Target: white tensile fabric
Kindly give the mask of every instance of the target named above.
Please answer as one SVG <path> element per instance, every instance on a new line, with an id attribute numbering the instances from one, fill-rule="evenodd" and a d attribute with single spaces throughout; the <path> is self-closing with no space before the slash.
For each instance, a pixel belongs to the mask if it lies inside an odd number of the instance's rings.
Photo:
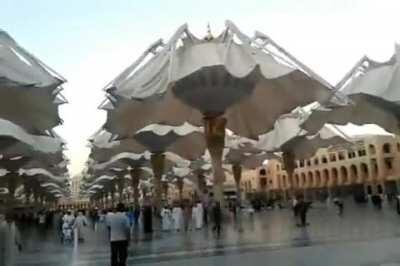
<path id="1" fill-rule="evenodd" d="M 228 121 L 227 127 L 237 134 L 245 137 L 256 138 L 270 129 L 277 118 L 297 107 L 316 101 L 325 102 L 329 101 L 334 93 L 327 83 L 264 35 L 258 34 L 252 39 L 240 32 L 231 22 L 226 22 L 226 28 L 221 35 L 215 38 L 210 37 L 205 40 L 200 40 L 190 33 L 186 25 L 180 27 L 167 44 L 162 47 L 153 45 L 145 54 L 155 54 L 145 63 L 141 65 L 144 55 L 106 87 L 110 101 L 101 107 L 109 112 L 106 128 L 111 132 L 116 133 L 132 134 L 147 124 L 155 123 L 175 125 L 186 121 L 198 126 L 203 124 L 202 116 L 213 116 L 224 115 Z"/>
<path id="2" fill-rule="evenodd" d="M 90 157 L 99 162 L 105 161 L 118 154 L 125 152 L 140 154 L 147 151 L 153 153 L 163 153 L 167 151 L 174 153 L 186 159 L 191 160 L 197 158 L 203 154 L 206 147 L 206 144 L 203 135 L 198 127 L 194 127 L 188 124 L 183 125 L 178 127 L 174 127 L 161 125 L 152 125 L 136 133 L 133 138 L 117 140 L 112 139 L 112 134 L 106 131 L 101 131 L 91 139 L 92 147 L 92 151 Z"/>
<path id="3" fill-rule="evenodd" d="M 5 31 L 0 30 L 0 73 L 0 84 L 7 81 L 21 85 L 33 85 L 39 87 L 47 87 L 52 86 L 56 87 L 65 81 L 62 77 L 55 73 L 40 61 L 15 42 Z"/>
<path id="4" fill-rule="evenodd" d="M 0 177 L 6 176 L 9 172 L 7 169 L 0 169 Z"/>
<path id="5" fill-rule="evenodd" d="M 36 134 L 41 134 L 61 123 L 61 120 L 58 114 L 58 106 L 66 102 L 64 98 L 59 92 L 63 89 L 59 86 L 66 81 L 65 80 L 20 46 L 6 33 L 0 30 L 0 118 L 12 121 L 26 129 L 29 133 Z"/>
<path id="6" fill-rule="evenodd" d="M 303 113 L 298 108 L 293 114 L 285 115 L 276 121 L 274 129 L 266 134 L 261 136 L 259 142 L 256 146 L 263 150 L 272 152 L 277 151 L 289 152 L 293 154 L 296 159 L 303 159 L 312 157 L 319 148 L 323 148 L 338 144 L 349 142 L 351 141 L 349 137 L 336 127 L 332 125 L 324 125 L 316 134 L 309 134 L 308 132 L 301 128 L 303 122 L 309 117 L 310 113 Z"/>
<path id="7" fill-rule="evenodd" d="M 26 144 L 25 146 L 26 150 L 36 151 L 46 153 L 54 153 L 62 151 L 64 142 L 60 139 L 55 137 L 46 136 L 34 135 L 28 133 L 21 127 L 7 120 L 0 119 L 0 137 L 5 138 L 10 138 L 10 144 L 11 148 L 16 144 L 11 140 L 14 140 Z M 24 154 L 23 150 L 19 153 Z"/>
<path id="8" fill-rule="evenodd" d="M 39 168 L 24 169 L 20 168 L 18 172 L 20 176 L 21 175 L 32 176 L 41 175 L 46 177 L 56 182 L 62 182 L 66 180 L 66 178 L 62 176 L 56 176 L 52 174 L 52 173 L 45 169 Z"/>
<path id="9" fill-rule="evenodd" d="M 318 110 L 313 112 L 309 119 L 301 126 L 309 132 L 315 132 L 325 123 L 344 125 L 351 123 L 358 125 L 369 124 L 376 124 L 393 134 L 400 134 L 400 49 L 397 44 L 395 53 L 390 60 L 380 63 L 374 61 L 364 56 L 338 84 L 337 88 L 348 96 L 355 104 L 333 109 L 322 107 Z"/>

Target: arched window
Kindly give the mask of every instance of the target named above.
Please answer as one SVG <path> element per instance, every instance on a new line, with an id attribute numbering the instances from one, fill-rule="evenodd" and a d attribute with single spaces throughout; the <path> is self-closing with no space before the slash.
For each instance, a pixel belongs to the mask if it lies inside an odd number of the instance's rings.
<path id="1" fill-rule="evenodd" d="M 366 163 L 362 163 L 361 166 L 361 171 L 362 175 L 361 173 L 362 180 L 367 180 L 369 176 L 369 174 L 368 165 Z"/>
<path id="2" fill-rule="evenodd" d="M 261 169 L 259 172 L 259 173 L 261 176 L 265 176 L 266 174 L 266 170 L 265 169 Z"/>
<path id="3" fill-rule="evenodd" d="M 322 163 L 327 163 L 328 161 L 326 156 L 323 156 L 322 159 Z"/>
<path id="4" fill-rule="evenodd" d="M 331 162 L 335 162 L 337 160 L 336 155 L 335 153 L 331 153 L 330 155 L 329 153 L 329 157 Z"/>
<path id="5" fill-rule="evenodd" d="M 329 171 L 328 169 L 324 169 L 323 172 L 323 177 L 322 175 L 323 183 L 324 186 L 328 184 L 329 180 Z"/>
<path id="6" fill-rule="evenodd" d="M 397 143 L 397 151 L 400 152 L 400 143 Z"/>
<path id="7" fill-rule="evenodd" d="M 372 155 L 376 153 L 376 149 L 374 145 L 372 144 L 370 144 L 368 149 L 370 154 Z"/>
<path id="8" fill-rule="evenodd" d="M 383 146 L 383 153 L 391 153 L 391 147 L 390 143 L 385 143 Z"/>
<path id="9" fill-rule="evenodd" d="M 369 184 L 369 186 L 367 186 L 367 192 L 370 196 L 372 193 L 372 188 Z"/>
<path id="10" fill-rule="evenodd" d="M 299 181 L 300 183 L 299 176 L 298 174 L 295 174 L 295 185 L 294 183 L 295 187 L 299 187 Z"/>
<path id="11" fill-rule="evenodd" d="M 354 183 L 357 181 L 358 177 L 358 170 L 356 166 L 355 165 L 351 165 L 350 170 L 351 182 Z"/>
<path id="12" fill-rule="evenodd" d="M 314 186 L 314 176 L 312 172 L 309 172 L 308 175 L 308 187 L 310 187 Z"/>
<path id="13" fill-rule="evenodd" d="M 320 159 L 316 158 L 314 160 L 314 165 L 318 165 L 319 164 L 319 160 Z"/>
<path id="14" fill-rule="evenodd" d="M 303 173 L 301 173 L 301 187 L 305 187 L 306 181 L 306 175 Z"/>
<path id="15" fill-rule="evenodd" d="M 377 178 L 376 177 L 378 174 L 379 170 L 378 166 L 377 161 L 376 159 L 371 159 L 371 166 L 373 170 L 372 173 L 373 178 Z"/>
<path id="16" fill-rule="evenodd" d="M 315 173 L 315 186 L 318 187 L 322 185 L 321 182 L 321 175 L 320 171 L 317 170 Z"/>
<path id="17" fill-rule="evenodd" d="M 332 170 L 331 179 L 331 184 L 334 185 L 338 185 L 338 172 L 337 168 L 333 168 Z"/>
<path id="18" fill-rule="evenodd" d="M 384 158 L 384 160 L 385 166 L 387 171 L 389 171 L 393 170 L 393 159 L 395 158 L 391 158 L 392 157 L 388 158 Z"/>
<path id="19" fill-rule="evenodd" d="M 287 186 L 287 182 L 286 184 L 287 179 L 286 181 L 286 177 L 284 174 L 282 177 L 282 188 L 286 188 Z"/>
<path id="20" fill-rule="evenodd" d="M 381 194 L 383 193 L 383 190 L 382 185 L 379 184 L 377 187 L 378 193 Z"/>
<path id="21" fill-rule="evenodd" d="M 307 166 L 311 166 L 311 160 L 307 160 L 306 162 Z"/>
<path id="22" fill-rule="evenodd" d="M 342 181 L 342 184 L 344 184 L 348 183 L 348 172 L 346 167 L 342 166 L 340 169 L 340 173 Z"/>

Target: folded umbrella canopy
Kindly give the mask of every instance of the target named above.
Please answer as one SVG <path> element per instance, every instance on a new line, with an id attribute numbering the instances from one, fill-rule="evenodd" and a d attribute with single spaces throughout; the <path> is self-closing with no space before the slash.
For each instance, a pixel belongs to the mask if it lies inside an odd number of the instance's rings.
<path id="1" fill-rule="evenodd" d="M 100 132 L 101 136 L 92 140 L 93 146 L 91 158 L 101 159 L 117 153 L 126 152 L 136 154 L 142 154 L 147 151 L 151 153 L 150 160 L 154 172 L 155 196 L 154 200 L 156 206 L 160 211 L 161 197 L 161 178 L 165 169 L 164 160 L 166 152 L 174 153 L 186 159 L 190 159 L 197 158 L 203 154 L 206 146 L 203 136 L 198 127 L 195 127 L 185 122 L 183 125 L 177 127 L 165 125 L 150 125 L 136 132 L 132 138 L 127 139 L 123 139 L 116 141 L 112 139 L 110 134 L 106 132 Z M 103 137 L 108 134 L 110 138 Z"/>
<path id="2" fill-rule="evenodd" d="M 58 114 L 58 105 L 67 102 L 59 92 L 63 89 L 59 86 L 66 81 L 42 62 L 16 43 L 6 32 L 0 30 L 0 118 L 11 121 L 26 129 L 29 133 L 38 134 L 42 134 L 59 124 L 61 120 Z"/>
<path id="3" fill-rule="evenodd" d="M 344 125 L 351 123 L 359 125 L 368 124 L 376 124 L 391 133 L 399 135 L 400 129 L 400 46 L 396 44 L 395 53 L 390 60 L 380 63 L 372 60 L 367 57 L 363 57 L 337 85 L 338 89 L 352 100 L 354 104 L 332 109 L 327 106 L 321 106 L 319 110 L 314 111 L 306 122 L 301 126 L 309 132 L 315 132 L 319 130 L 323 124 L 327 123 Z"/>
<path id="4" fill-rule="evenodd" d="M 295 108 L 316 101 L 324 103 L 332 99 L 334 92 L 325 81 L 290 55 L 264 34 L 257 33 L 253 38 L 249 38 L 238 30 L 234 24 L 228 21 L 225 30 L 215 39 L 210 32 L 206 38 L 200 39 L 194 36 L 188 29 L 186 25 L 182 26 L 164 46 L 153 46 L 145 54 L 153 54 L 152 58 L 143 64 L 144 55 L 106 87 L 110 100 L 102 106 L 110 113 L 119 115 L 109 115 L 119 127 L 119 130 L 106 123 L 105 127 L 112 133 L 135 134 L 143 125 L 156 123 L 167 124 L 177 124 L 187 121 L 197 126 L 204 123 L 207 144 L 213 158 L 214 177 L 217 184 L 215 188 L 216 198 L 223 201 L 221 160 L 225 127 L 244 137 L 255 138 L 272 128 L 276 119 L 281 115 L 289 112 Z M 123 98 L 124 110 L 118 103 Z M 174 116 L 177 109 L 180 116 Z M 148 103 L 151 107 L 143 108 Z M 183 120 L 177 122 L 177 117 Z M 128 109 L 125 105 L 132 105 Z"/>
<path id="5" fill-rule="evenodd" d="M 19 155 L 33 157 L 38 153 L 45 154 L 53 154 L 57 153 L 62 152 L 64 145 L 63 140 L 58 137 L 49 136 L 41 135 L 34 135 L 30 134 L 23 128 L 9 121 L 0 118 L 0 153 L 4 156 L 15 156 Z"/>
<path id="6" fill-rule="evenodd" d="M 125 118 L 119 122 L 116 118 L 109 120 L 122 127 L 126 127 L 125 134 L 133 134 L 145 125 L 157 123 L 174 124 L 181 124 L 185 121 L 193 122 L 196 126 L 202 124 L 202 116 L 212 117 L 218 115 L 223 115 L 228 118 L 227 127 L 242 136 L 255 138 L 272 127 L 274 122 L 281 114 L 289 112 L 297 106 L 316 101 L 324 102 L 329 100 L 333 93 L 328 84 L 313 72 L 295 59 L 265 35 L 257 33 L 254 38 L 249 38 L 239 31 L 231 22 L 226 22 L 226 28 L 221 35 L 215 38 L 209 36 L 203 40 L 194 36 L 185 25 L 179 28 L 167 44 L 156 49 L 154 45 L 145 54 L 155 54 L 145 64 L 142 57 L 108 85 L 106 89 L 109 94 L 109 101 L 104 105 L 108 112 L 114 112 Z M 117 106 L 121 101 L 125 105 L 138 106 L 137 110 L 119 110 Z M 185 112 L 190 112 L 189 116 L 178 121 L 173 110 L 181 108 L 180 117 Z M 200 111 L 201 116 L 192 116 L 193 109 Z M 112 133 L 117 132 L 106 124 L 106 128 Z M 198 119 L 193 121 L 190 117 Z M 189 106 L 194 108 L 184 108 Z"/>
<path id="7" fill-rule="evenodd" d="M 110 133 L 104 130 L 97 132 L 90 140 L 92 151 L 90 155 L 91 158 L 98 162 L 103 162 L 118 154 L 125 152 L 139 154 L 141 154 L 147 151 L 153 154 L 163 153 L 167 151 L 174 153 L 186 159 L 198 158 L 204 151 L 205 147 L 205 143 L 199 128 L 192 126 L 186 123 L 177 127 L 161 125 L 149 125 L 138 132 L 131 138 L 124 139 L 116 138 Z"/>
<path id="8" fill-rule="evenodd" d="M 291 153 L 294 157 L 294 159 L 307 159 L 313 156 L 319 148 L 324 148 L 335 145 L 351 142 L 351 138 L 348 136 L 340 129 L 334 125 L 327 124 L 325 125 L 315 133 L 309 133 L 301 127 L 302 125 L 312 113 L 305 113 L 296 109 L 293 113 L 281 116 L 275 123 L 274 129 L 267 133 L 261 136 L 259 141 L 255 146 L 263 150 L 271 152 L 276 152 Z"/>

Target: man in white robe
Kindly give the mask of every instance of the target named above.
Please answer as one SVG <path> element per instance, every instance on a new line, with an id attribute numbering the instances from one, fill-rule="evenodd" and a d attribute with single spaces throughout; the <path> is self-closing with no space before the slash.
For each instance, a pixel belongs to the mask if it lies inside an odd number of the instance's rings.
<path id="1" fill-rule="evenodd" d="M 183 219 L 183 215 L 182 208 L 179 206 L 175 206 L 173 209 L 172 213 L 174 224 L 174 230 L 176 231 L 180 231 L 182 227 Z"/>
<path id="2" fill-rule="evenodd" d="M 15 260 L 16 256 L 17 250 L 21 251 L 21 243 L 20 234 L 16 225 L 14 221 L 11 219 L 11 215 L 5 215 L 0 212 L 0 265 L 14 265 Z"/>
<path id="3" fill-rule="evenodd" d="M 203 207 L 201 203 L 196 203 L 198 204 L 194 207 L 193 208 L 193 212 L 192 212 L 194 223 L 196 229 L 201 229 L 203 225 Z"/>
<path id="4" fill-rule="evenodd" d="M 172 220 L 172 217 L 170 209 L 166 207 L 164 207 L 161 212 L 162 222 L 162 230 L 165 231 L 170 231 L 172 226 L 171 224 Z"/>
<path id="5" fill-rule="evenodd" d="M 76 232 L 78 239 L 78 240 L 83 241 L 84 239 L 83 229 L 88 223 L 86 217 L 82 214 L 84 213 L 80 211 L 79 210 L 78 215 L 74 222 L 73 227 L 76 231 Z"/>

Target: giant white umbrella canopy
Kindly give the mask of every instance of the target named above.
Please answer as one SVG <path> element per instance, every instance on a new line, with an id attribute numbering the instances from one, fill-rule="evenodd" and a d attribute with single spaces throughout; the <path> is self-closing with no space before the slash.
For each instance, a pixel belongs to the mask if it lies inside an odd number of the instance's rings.
<path id="1" fill-rule="evenodd" d="M 129 116 L 130 120 L 124 118 L 118 125 L 127 127 L 126 132 L 134 132 L 142 127 L 145 122 L 154 123 L 176 124 L 176 117 L 167 115 L 170 109 L 178 109 L 178 106 L 191 106 L 186 116 L 197 119 L 187 121 L 195 125 L 204 124 L 207 143 L 213 158 L 215 193 L 218 199 L 223 200 L 222 182 L 224 178 L 221 163 L 225 126 L 240 136 L 255 138 L 272 128 L 275 120 L 281 115 L 289 112 L 296 107 L 316 101 L 325 102 L 329 101 L 334 93 L 328 83 L 302 64 L 265 35 L 258 33 L 253 38 L 249 38 L 238 30 L 234 24 L 228 21 L 225 29 L 216 39 L 210 34 L 204 39 L 199 39 L 191 33 L 186 25 L 182 26 L 164 46 L 158 50 L 153 49 L 153 57 L 141 65 L 142 57 L 108 85 L 106 89 L 113 102 L 121 98 L 130 99 L 130 104 L 134 105 L 138 104 L 143 105 L 148 100 L 153 108 L 147 113 L 124 113 L 115 104 L 113 109 L 108 108 L 109 112 L 119 113 L 120 117 Z M 195 116 L 192 109 L 201 113 L 204 121 Z M 116 132 L 113 127 L 107 126 L 109 132 Z M 161 104 L 154 104 L 155 99 L 159 100 Z"/>
<path id="2" fill-rule="evenodd" d="M 206 145 L 200 129 L 185 122 L 183 125 L 177 127 L 165 125 L 149 125 L 136 132 L 132 138 L 115 141 L 110 137 L 108 143 L 106 138 L 102 137 L 96 140 L 92 141 L 94 145 L 93 151 L 91 155 L 92 158 L 100 159 L 123 151 L 128 152 L 132 152 L 136 154 L 142 154 L 147 151 L 151 153 L 150 160 L 154 174 L 155 188 L 154 203 L 158 210 L 160 210 L 161 198 L 161 178 L 165 169 L 165 164 L 164 160 L 166 152 L 174 153 L 187 159 L 198 158 L 204 151 Z M 101 149 L 95 147 L 101 146 L 106 147 Z M 108 133 L 101 132 L 103 135 Z"/>
<path id="3" fill-rule="evenodd" d="M 107 160 L 114 156 L 125 152 L 128 153 L 142 154 L 148 152 L 155 154 L 163 153 L 167 151 L 174 153 L 182 157 L 190 160 L 190 159 L 199 157 L 204 151 L 205 147 L 205 143 L 199 128 L 190 125 L 186 123 L 178 127 L 176 127 L 161 125 L 150 125 L 137 132 L 136 133 L 133 138 L 123 139 L 117 139 L 110 133 L 104 130 L 97 133 L 90 139 L 92 150 L 90 157 L 99 162 Z"/>
<path id="4" fill-rule="evenodd" d="M 62 152 L 64 148 L 64 141 L 57 136 L 32 135 L 28 133 L 21 127 L 9 121 L 0 118 L 0 154 L 5 157 L 23 156 L 27 157 L 36 158 L 50 157 L 62 159 Z"/>
<path id="5" fill-rule="evenodd" d="M 334 125 L 327 124 L 325 125 L 315 133 L 310 133 L 303 129 L 302 126 L 311 113 L 307 113 L 295 111 L 295 112 L 281 116 L 275 123 L 274 129 L 266 134 L 262 135 L 256 145 L 260 149 L 271 152 L 291 152 L 296 159 L 306 159 L 312 157 L 318 149 L 348 142 L 351 142 L 351 138 L 348 136 L 340 129 Z"/>
<path id="6" fill-rule="evenodd" d="M 25 128 L 29 133 L 38 134 L 43 134 L 61 122 L 58 112 L 58 106 L 66 101 L 63 96 L 58 93 L 63 89 L 59 86 L 66 81 L 42 62 L 16 43 L 5 31 L 0 30 L 0 118 L 11 121 Z"/>
<path id="7" fill-rule="evenodd" d="M 142 105 L 148 99 L 153 111 L 158 111 L 156 116 L 150 109 L 146 112 L 124 112 L 129 118 L 117 125 L 129 127 L 131 135 L 142 127 L 143 123 L 139 126 L 131 125 L 146 117 L 152 116 L 156 119 L 144 124 L 159 123 L 169 123 L 168 118 L 175 123 L 183 123 L 171 116 L 164 120 L 156 121 L 160 117 L 157 106 L 152 101 L 168 102 L 177 98 L 181 101 L 170 104 L 163 104 L 163 108 L 175 108 L 183 103 L 192 107 L 208 117 L 223 114 L 228 118 L 227 127 L 239 135 L 255 138 L 270 128 L 279 115 L 290 112 L 293 108 L 315 101 L 328 101 L 333 93 L 327 83 L 285 51 L 265 35 L 258 33 L 253 38 L 249 38 L 238 30 L 231 22 L 226 22 L 226 28 L 221 35 L 216 38 L 209 36 L 203 40 L 196 37 L 189 31 L 187 25 L 181 26 L 167 44 L 158 51 L 153 49 L 153 57 L 141 65 L 143 59 L 136 62 L 109 84 L 106 88 L 114 102 L 130 99 L 132 104 L 138 101 Z M 196 125 L 201 125 L 202 121 L 194 121 Z M 255 124 L 252 128 L 244 123 Z M 132 120 L 132 114 L 137 116 Z M 258 123 L 250 122 L 256 119 Z M 269 103 L 265 100 L 274 100 Z"/>
<path id="8" fill-rule="evenodd" d="M 355 104 L 332 109 L 327 106 L 323 106 L 318 110 L 313 112 L 307 121 L 303 124 L 303 128 L 310 132 L 316 132 L 323 124 L 327 123 L 345 125 L 350 122 L 357 125 L 370 124 L 376 124 L 391 133 L 399 135 L 400 129 L 400 46 L 396 45 L 395 53 L 388 61 L 380 63 L 372 60 L 366 56 L 361 59 L 337 85 L 338 89 L 349 97 Z"/>

